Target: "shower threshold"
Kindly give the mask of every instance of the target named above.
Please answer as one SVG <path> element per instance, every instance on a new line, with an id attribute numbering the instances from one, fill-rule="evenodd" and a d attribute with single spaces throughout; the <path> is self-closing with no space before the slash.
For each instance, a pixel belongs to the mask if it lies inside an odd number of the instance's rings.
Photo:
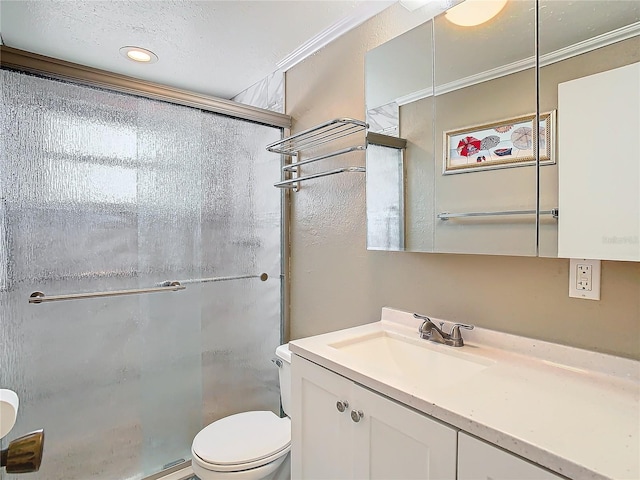
<path id="1" fill-rule="evenodd" d="M 191 461 L 189 460 L 167 469 L 150 476 L 144 478 L 143 480 L 198 480 L 193 471 L 191 467 Z"/>

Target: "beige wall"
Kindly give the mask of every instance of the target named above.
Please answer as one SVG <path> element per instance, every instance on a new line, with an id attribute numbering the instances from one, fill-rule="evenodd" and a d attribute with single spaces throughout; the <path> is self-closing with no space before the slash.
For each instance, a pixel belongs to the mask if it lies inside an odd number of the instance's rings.
<path id="1" fill-rule="evenodd" d="M 603 261 L 601 302 L 568 298 L 568 260 L 558 259 L 366 251 L 366 234 L 364 177 L 360 174 L 343 174 L 306 182 L 300 192 L 291 193 L 290 231 L 290 310 L 289 331 L 292 339 L 379 320 L 381 306 L 387 306 L 556 342 L 640 359 L 640 263 Z M 414 25 L 409 21 L 397 23 L 397 15 L 406 15 L 396 5 L 333 43 L 287 72 L 286 110 L 294 119 L 294 132 L 336 117 L 364 118 L 364 53 Z M 364 165 L 364 153 L 317 162 L 316 170 L 347 165 Z"/>

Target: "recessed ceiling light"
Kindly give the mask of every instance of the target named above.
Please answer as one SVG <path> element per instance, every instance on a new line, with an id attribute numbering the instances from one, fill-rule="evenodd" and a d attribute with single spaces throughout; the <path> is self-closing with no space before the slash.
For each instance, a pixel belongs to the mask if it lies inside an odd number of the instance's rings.
<path id="1" fill-rule="evenodd" d="M 154 53 L 149 50 L 140 47 L 132 46 L 125 46 L 120 49 L 120 53 L 125 57 L 133 61 L 140 63 L 154 63 L 158 61 L 158 57 Z"/>
<path id="2" fill-rule="evenodd" d="M 466 0 L 446 12 L 445 17 L 448 21 L 460 26 L 474 26 L 479 25 L 493 18 L 503 9 L 508 0 Z"/>

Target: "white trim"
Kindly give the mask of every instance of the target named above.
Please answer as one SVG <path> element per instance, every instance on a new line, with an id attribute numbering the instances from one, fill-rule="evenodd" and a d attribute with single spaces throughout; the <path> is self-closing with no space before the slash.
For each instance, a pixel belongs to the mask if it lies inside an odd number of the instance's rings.
<path id="1" fill-rule="evenodd" d="M 395 3 L 395 1 L 387 0 L 382 1 L 364 2 L 351 13 L 313 37 L 292 52 L 276 64 L 277 69 L 286 71 L 298 63 L 304 60 L 322 48 L 346 33 L 355 28 Z"/>
<path id="2" fill-rule="evenodd" d="M 640 34 L 640 21 L 583 41 L 541 56 L 540 60 L 541 66 L 549 65 L 566 59 L 575 56 L 622 41 L 629 39 Z"/>
<path id="3" fill-rule="evenodd" d="M 435 96 L 440 95 L 498 78 L 525 70 L 535 66 L 535 57 L 530 57 L 512 63 L 488 70 L 451 82 L 436 86 L 435 91 Z"/>
<path id="4" fill-rule="evenodd" d="M 636 22 L 626 26 L 549 53 L 540 57 L 540 66 L 544 67 L 615 43 L 640 35 L 640 22 Z M 535 57 L 530 57 L 515 62 L 469 76 L 455 81 L 440 85 L 435 87 L 435 96 L 440 95 L 522 71 L 535 67 Z M 433 96 L 432 86 L 398 98 L 396 102 L 401 106 L 423 98 Z"/>
<path id="5" fill-rule="evenodd" d="M 433 88 L 430 86 L 425 88 L 411 93 L 397 98 L 395 101 L 399 106 L 402 106 L 419 100 L 425 98 L 433 96 Z"/>

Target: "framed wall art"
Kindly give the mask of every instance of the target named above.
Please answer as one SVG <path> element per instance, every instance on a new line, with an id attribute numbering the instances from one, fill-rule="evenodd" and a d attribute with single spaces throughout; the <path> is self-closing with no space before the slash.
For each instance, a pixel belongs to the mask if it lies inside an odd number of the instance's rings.
<path id="1" fill-rule="evenodd" d="M 491 169 L 532 165 L 536 163 L 533 126 L 535 121 L 535 114 L 533 114 L 487 124 L 449 131 L 444 133 L 444 169 L 443 174 L 461 173 Z M 540 114 L 539 135 L 540 165 L 555 164 L 555 111 Z"/>

